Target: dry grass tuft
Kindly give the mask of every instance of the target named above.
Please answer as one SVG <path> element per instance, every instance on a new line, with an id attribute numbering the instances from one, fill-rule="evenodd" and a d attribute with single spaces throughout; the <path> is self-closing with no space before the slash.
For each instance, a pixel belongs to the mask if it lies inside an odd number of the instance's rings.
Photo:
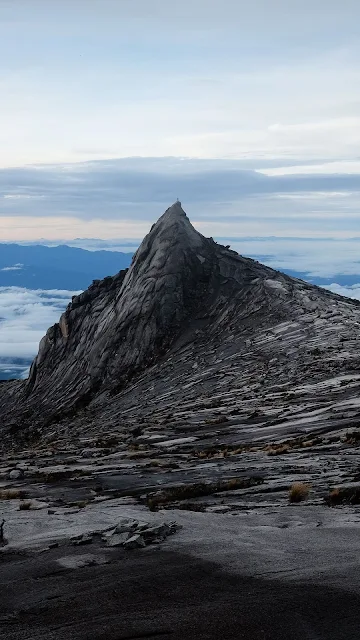
<path id="1" fill-rule="evenodd" d="M 209 418 L 205 419 L 204 423 L 208 425 L 213 425 L 222 424 L 229 421 L 229 419 L 224 415 L 219 415 L 213 418 Z"/>
<path id="2" fill-rule="evenodd" d="M 32 502 L 30 501 L 21 501 L 19 505 L 19 510 L 30 510 L 32 506 Z"/>
<path id="3" fill-rule="evenodd" d="M 25 497 L 25 492 L 22 490 L 15 488 L 10 488 L 8 489 L 1 489 L 0 492 L 0 500 L 5 500 L 20 499 L 24 497 Z"/>
<path id="4" fill-rule="evenodd" d="M 161 465 L 161 461 L 157 459 L 153 459 L 148 462 L 150 463 L 147 463 L 147 466 L 152 467 L 160 467 Z"/>
<path id="5" fill-rule="evenodd" d="M 325 500 L 329 506 L 335 506 L 343 504 L 354 504 L 352 505 L 360 504 L 360 488 L 359 484 L 354 486 L 348 486 L 338 487 L 331 490 L 328 496 Z"/>
<path id="6" fill-rule="evenodd" d="M 295 482 L 289 489 L 289 501 L 292 503 L 299 503 L 307 499 L 309 494 L 310 488 L 307 484 L 299 482 Z"/>
<path id="7" fill-rule="evenodd" d="M 248 478 L 234 478 L 219 480 L 216 482 L 204 482 L 179 485 L 160 490 L 147 496 L 147 505 L 151 511 L 155 511 L 159 508 L 166 508 L 167 505 L 171 505 L 176 509 L 176 503 L 180 503 L 184 501 L 188 502 L 193 498 L 203 497 L 226 491 L 232 491 L 238 489 L 244 489 L 254 485 L 263 484 L 263 478 L 257 477 L 252 477 Z"/>
<path id="8" fill-rule="evenodd" d="M 84 509 L 89 503 L 89 501 L 87 500 L 81 500 L 76 502 L 75 502 L 74 506 L 78 507 L 80 509 Z"/>
<path id="9" fill-rule="evenodd" d="M 328 499 L 329 504 L 333 505 L 336 504 L 340 504 L 342 501 L 342 497 L 341 492 L 339 488 L 335 488 L 330 491 Z"/>
<path id="10" fill-rule="evenodd" d="M 267 447 L 266 450 L 268 456 L 274 456 L 286 454 L 288 453 L 290 449 L 290 445 L 288 444 L 280 444 L 278 445 L 274 444 L 274 445 Z"/>
<path id="11" fill-rule="evenodd" d="M 355 429 L 347 432 L 345 436 L 344 440 L 349 444 L 355 445 L 360 443 L 360 431 L 359 429 Z"/>

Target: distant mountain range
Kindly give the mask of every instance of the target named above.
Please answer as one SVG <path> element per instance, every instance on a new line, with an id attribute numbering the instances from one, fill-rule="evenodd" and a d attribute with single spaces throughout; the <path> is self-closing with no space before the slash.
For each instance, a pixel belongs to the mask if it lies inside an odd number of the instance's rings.
<path id="1" fill-rule="evenodd" d="M 0 287 L 16 286 L 32 289 L 56 289 L 85 290 L 93 280 L 116 274 L 122 269 L 129 267 L 133 254 L 134 244 L 129 245 L 130 252 L 106 250 L 91 250 L 61 244 L 57 246 L 49 246 L 41 244 L 23 245 L 10 243 L 6 244 L 0 243 Z M 327 286 L 334 282 L 340 285 L 349 287 L 358 283 L 360 278 L 360 274 L 340 274 L 330 277 L 314 276 L 306 272 L 286 268 L 281 270 L 290 276 L 302 279 L 316 285 Z M 275 269 L 274 256 L 252 253 L 247 253 L 251 257 Z"/>
<path id="2" fill-rule="evenodd" d="M 0 244 L 0 286 L 14 286 L 32 289 L 58 289 L 83 290 L 87 288 L 93 279 L 101 279 L 109 275 L 113 275 L 122 269 L 126 268 L 131 264 L 132 253 L 113 252 L 104 250 L 98 251 L 90 251 L 65 245 L 50 247 L 39 245 L 26 246 L 15 244 Z"/>

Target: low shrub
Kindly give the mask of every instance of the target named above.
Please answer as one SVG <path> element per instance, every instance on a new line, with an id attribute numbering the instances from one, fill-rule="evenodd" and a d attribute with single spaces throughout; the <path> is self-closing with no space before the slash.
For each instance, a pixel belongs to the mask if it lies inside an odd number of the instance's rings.
<path id="1" fill-rule="evenodd" d="M 307 499 L 309 494 L 310 488 L 308 485 L 301 482 L 296 482 L 289 488 L 289 503 L 299 503 Z"/>
<path id="2" fill-rule="evenodd" d="M 355 429 L 357 430 L 348 431 L 345 436 L 345 442 L 349 443 L 350 444 L 359 444 L 360 442 L 360 429 Z"/>
<path id="3" fill-rule="evenodd" d="M 3 500 L 21 499 L 22 498 L 26 495 L 24 491 L 17 488 L 10 488 L 8 489 L 0 489 L 0 499 Z"/>
<path id="4" fill-rule="evenodd" d="M 19 505 L 19 510 L 30 510 L 32 506 L 32 502 L 30 501 L 21 501 Z"/>
<path id="5" fill-rule="evenodd" d="M 237 478 L 223 479 L 216 482 L 205 482 L 188 484 L 171 487 L 161 490 L 147 496 L 147 505 L 151 511 L 155 511 L 159 508 L 175 502 L 184 501 L 189 501 L 189 499 L 207 496 L 221 492 L 247 488 L 251 486 L 263 483 L 263 478 L 257 477 Z"/>
<path id="6" fill-rule="evenodd" d="M 359 485 L 355 486 L 350 486 L 338 487 L 331 490 L 329 494 L 325 499 L 325 500 L 329 506 L 335 506 L 343 504 L 360 504 L 360 486 Z"/>

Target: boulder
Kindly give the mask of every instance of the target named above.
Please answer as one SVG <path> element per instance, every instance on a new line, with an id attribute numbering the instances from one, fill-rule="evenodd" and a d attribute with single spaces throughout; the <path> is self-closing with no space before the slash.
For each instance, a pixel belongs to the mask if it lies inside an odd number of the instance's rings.
<path id="1" fill-rule="evenodd" d="M 128 532 L 125 532 L 121 533 L 115 533 L 112 535 L 107 537 L 106 541 L 106 545 L 109 547 L 115 547 L 122 546 L 129 538 L 129 534 Z"/>
<path id="2" fill-rule="evenodd" d="M 126 532 L 135 531 L 139 526 L 139 521 L 135 519 L 127 518 L 123 518 L 125 519 L 120 520 L 118 524 L 115 529 L 114 533 L 119 534 Z"/>
<path id="3" fill-rule="evenodd" d="M 145 547 L 146 544 L 144 539 L 142 535 L 138 534 L 135 534 L 129 538 L 123 543 L 123 547 L 128 550 L 132 549 Z"/>
<path id="4" fill-rule="evenodd" d="M 13 480 L 22 479 L 24 476 L 24 471 L 21 469 L 14 469 L 10 471 L 9 475 L 9 479 Z"/>

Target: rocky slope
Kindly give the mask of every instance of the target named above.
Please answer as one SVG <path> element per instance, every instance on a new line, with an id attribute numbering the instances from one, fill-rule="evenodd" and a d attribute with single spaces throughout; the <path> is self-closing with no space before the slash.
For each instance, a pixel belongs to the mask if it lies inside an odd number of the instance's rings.
<path id="1" fill-rule="evenodd" d="M 19 435 L 29 428 L 42 428 L 49 424 L 82 424 L 87 431 L 92 423 L 100 419 L 105 430 L 128 422 L 131 426 L 142 416 L 180 411 L 180 425 L 198 424 L 209 418 L 207 408 L 210 403 L 247 420 L 258 409 L 259 399 L 269 397 L 261 411 L 272 420 L 287 411 L 288 395 L 300 386 L 302 395 L 310 395 L 306 411 L 319 400 L 319 392 L 328 397 L 329 392 L 344 395 L 355 381 L 359 370 L 359 350 L 360 304 L 279 273 L 216 243 L 195 231 L 178 201 L 154 225 L 135 255 L 129 269 L 101 281 L 95 281 L 84 293 L 74 298 L 57 324 L 50 328 L 42 341 L 27 382 L 0 385 L 0 400 L 3 431 Z M 337 380 L 338 375 L 349 376 L 353 383 Z"/>

